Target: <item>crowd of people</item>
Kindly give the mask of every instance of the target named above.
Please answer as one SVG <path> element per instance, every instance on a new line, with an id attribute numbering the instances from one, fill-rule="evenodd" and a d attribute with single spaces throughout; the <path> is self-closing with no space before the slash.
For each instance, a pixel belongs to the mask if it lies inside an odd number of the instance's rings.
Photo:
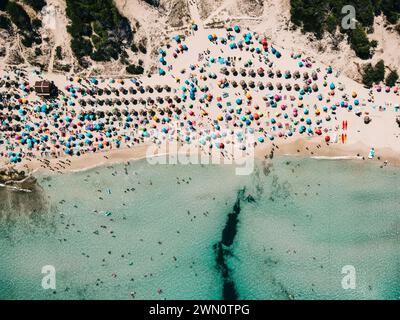
<path id="1" fill-rule="evenodd" d="M 100 77 L 82 78 L 67 74 L 62 81 L 56 81 L 58 96 L 44 99 L 35 93 L 34 82 L 39 79 L 51 79 L 52 75 L 43 74 L 37 69 L 30 70 L 13 67 L 0 72 L 0 158 L 6 163 L 28 162 L 33 159 L 73 157 L 119 148 L 132 147 L 146 142 L 159 144 L 173 140 L 182 144 L 198 144 L 205 153 L 217 148 L 222 154 L 226 145 L 231 143 L 242 144 L 243 151 L 249 147 L 238 132 L 255 135 L 255 144 L 263 144 L 276 139 L 287 139 L 298 135 L 321 136 L 321 141 L 329 143 L 347 143 L 347 122 L 338 120 L 337 113 L 367 117 L 373 109 L 385 110 L 387 106 L 398 109 L 398 105 L 374 105 L 375 94 L 399 95 L 398 88 L 383 88 L 379 86 L 361 95 L 356 88 L 347 88 L 331 67 L 322 67 L 299 53 L 288 54 L 272 45 L 267 37 L 235 26 L 210 35 L 196 43 L 197 28 L 194 24 L 192 38 L 178 35 L 172 39 L 171 43 L 159 50 L 159 74 L 128 79 L 107 79 Z"/>

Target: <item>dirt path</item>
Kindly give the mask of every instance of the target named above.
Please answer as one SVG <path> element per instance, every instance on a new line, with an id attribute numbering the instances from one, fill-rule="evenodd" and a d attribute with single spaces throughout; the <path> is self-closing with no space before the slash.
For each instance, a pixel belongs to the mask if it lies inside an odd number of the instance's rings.
<path id="1" fill-rule="evenodd" d="M 232 5 L 232 0 L 225 0 L 213 13 L 204 20 L 204 24 L 207 24 L 211 22 L 210 20 L 217 16 L 225 9 L 230 5 Z"/>
<path id="2" fill-rule="evenodd" d="M 204 28 L 204 24 L 200 16 L 199 10 L 198 9 L 197 0 L 188 0 L 188 3 L 190 14 L 195 23 L 197 24 L 199 29 L 203 29 Z"/>

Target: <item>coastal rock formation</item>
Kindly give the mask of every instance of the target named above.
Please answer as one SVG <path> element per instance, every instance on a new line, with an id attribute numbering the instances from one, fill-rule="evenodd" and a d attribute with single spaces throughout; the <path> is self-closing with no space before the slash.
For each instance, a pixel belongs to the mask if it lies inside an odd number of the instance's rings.
<path id="1" fill-rule="evenodd" d="M 1 169 L 0 172 L 0 184 L 7 186 L 11 186 L 16 188 L 19 189 L 28 190 L 32 190 L 36 184 L 36 180 L 33 176 L 28 174 L 24 171 L 19 171 L 15 169 L 11 168 L 6 168 L 8 169 Z"/>

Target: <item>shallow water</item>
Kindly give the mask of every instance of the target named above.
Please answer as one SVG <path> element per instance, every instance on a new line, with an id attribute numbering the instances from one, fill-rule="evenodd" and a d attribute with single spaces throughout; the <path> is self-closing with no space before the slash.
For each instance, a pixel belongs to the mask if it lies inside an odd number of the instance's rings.
<path id="1" fill-rule="evenodd" d="M 275 158 L 271 164 L 259 163 L 251 176 L 236 176 L 232 166 L 168 165 L 151 166 L 144 160 L 58 176 L 38 177 L 41 189 L 29 196 L 0 193 L 2 204 L 0 211 L 0 299 L 132 299 L 131 291 L 136 299 L 217 299 L 232 297 L 243 299 L 400 299 L 400 170 L 396 168 L 383 168 L 354 161 L 335 161 L 292 158 Z M 44 265 L 53 265 L 56 270 L 56 290 L 41 288 L 41 270 Z M 344 290 L 341 285 L 342 277 L 341 270 L 344 265 L 353 265 L 356 271 L 356 290 Z"/>

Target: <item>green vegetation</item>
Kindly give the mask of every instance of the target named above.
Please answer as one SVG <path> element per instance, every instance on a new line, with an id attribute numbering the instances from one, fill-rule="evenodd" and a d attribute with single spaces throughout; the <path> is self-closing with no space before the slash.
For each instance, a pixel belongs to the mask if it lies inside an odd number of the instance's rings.
<path id="1" fill-rule="evenodd" d="M 387 18 L 388 21 L 393 24 L 397 23 L 398 20 L 400 16 L 400 2 L 397 0 L 375 0 L 379 5 L 380 10 L 384 13 Z"/>
<path id="2" fill-rule="evenodd" d="M 132 65 L 127 66 L 126 69 L 126 70 L 128 73 L 137 75 L 145 73 L 144 72 L 144 68 L 141 66 L 139 66 L 131 64 Z"/>
<path id="3" fill-rule="evenodd" d="M 31 19 L 22 6 L 17 3 L 9 0 L 6 6 L 6 11 L 9 15 L 12 22 L 18 27 L 19 31 L 22 36 L 22 44 L 27 47 L 31 47 L 33 43 L 40 44 L 41 40 L 40 35 L 36 31 L 38 25 L 36 21 L 33 25 Z"/>
<path id="4" fill-rule="evenodd" d="M 133 43 L 131 47 L 132 52 L 136 53 L 136 52 L 140 51 L 139 50 L 135 43 Z"/>
<path id="5" fill-rule="evenodd" d="M 4 11 L 6 10 L 6 6 L 7 6 L 9 0 L 1 0 L 0 3 L 0 11 Z"/>
<path id="6" fill-rule="evenodd" d="M 0 29 L 4 29 L 10 31 L 11 29 L 11 21 L 5 16 L 4 15 L 0 15 Z"/>
<path id="7" fill-rule="evenodd" d="M 14 2 L 8 2 L 7 7 L 6 5 L 6 10 L 10 17 L 12 22 L 21 30 L 24 31 L 31 31 L 32 29 L 31 20 L 29 16 L 23 8 L 22 6 Z"/>
<path id="8" fill-rule="evenodd" d="M 147 52 L 146 46 L 144 44 L 140 43 L 139 44 L 138 48 L 141 53 L 146 54 Z"/>
<path id="9" fill-rule="evenodd" d="M 56 57 L 58 60 L 62 60 L 63 58 L 62 54 L 62 50 L 61 46 L 57 46 L 56 48 L 55 55 L 56 53 Z"/>
<path id="10" fill-rule="evenodd" d="M 400 1 L 396 0 L 291 0 L 291 20 L 296 25 L 302 27 L 305 32 L 313 32 L 319 39 L 327 32 L 334 33 L 338 27 L 342 33 L 347 33 L 351 47 L 360 58 L 367 59 L 371 57 L 372 51 L 376 44 L 368 40 L 365 30 L 373 26 L 374 16 L 383 13 L 389 22 L 394 24 L 398 21 L 400 13 Z M 345 15 L 341 13 L 342 8 L 347 5 L 355 6 L 357 23 L 356 29 L 352 29 L 346 30 L 341 27 L 341 22 Z"/>
<path id="11" fill-rule="evenodd" d="M 120 62 L 123 64 L 128 65 L 130 64 L 129 60 L 129 56 L 128 53 L 124 50 L 123 50 L 120 55 Z"/>
<path id="12" fill-rule="evenodd" d="M 44 0 L 24 0 L 22 1 L 31 7 L 36 11 L 41 11 L 44 6 L 46 6 L 46 1 Z"/>
<path id="13" fill-rule="evenodd" d="M 386 85 L 391 87 L 395 85 L 397 82 L 399 78 L 399 76 L 396 70 L 394 70 L 390 72 L 388 76 L 387 76 L 385 81 Z"/>
<path id="14" fill-rule="evenodd" d="M 67 7 L 66 11 L 71 23 L 67 28 L 72 37 L 71 47 L 76 57 L 81 61 L 83 57 L 89 56 L 96 61 L 109 61 L 112 59 L 118 59 L 124 48 L 131 45 L 133 38 L 133 34 L 129 22 L 125 17 L 121 16 L 111 0 L 94 0 L 90 1 L 80 0 L 67 0 Z"/>
<path id="15" fill-rule="evenodd" d="M 38 29 L 42 27 L 42 21 L 38 19 L 33 19 L 31 24 L 32 24 L 33 29 Z"/>
<path id="16" fill-rule="evenodd" d="M 153 6 L 158 7 L 160 3 L 160 0 L 144 0 L 144 1 Z"/>
<path id="17" fill-rule="evenodd" d="M 383 81 L 384 81 L 385 75 L 385 65 L 383 60 L 381 60 L 373 67 L 370 63 L 365 66 L 363 72 L 363 77 L 362 81 L 364 85 L 371 88 L 374 83 L 377 84 Z"/>
<path id="18" fill-rule="evenodd" d="M 400 36 L 400 24 L 399 24 L 395 26 L 395 30 L 399 33 Z"/>
<path id="19" fill-rule="evenodd" d="M 84 38 L 73 38 L 71 42 L 71 47 L 75 55 L 79 58 L 86 56 L 91 55 L 93 51 L 93 48 L 91 43 L 88 39 Z"/>
<path id="20" fill-rule="evenodd" d="M 363 59 L 367 59 L 371 57 L 371 48 L 373 47 L 373 43 L 369 41 L 365 31 L 361 24 L 358 23 L 355 29 L 350 29 L 348 33 L 348 35 L 351 47 L 353 49 L 357 56 Z"/>

